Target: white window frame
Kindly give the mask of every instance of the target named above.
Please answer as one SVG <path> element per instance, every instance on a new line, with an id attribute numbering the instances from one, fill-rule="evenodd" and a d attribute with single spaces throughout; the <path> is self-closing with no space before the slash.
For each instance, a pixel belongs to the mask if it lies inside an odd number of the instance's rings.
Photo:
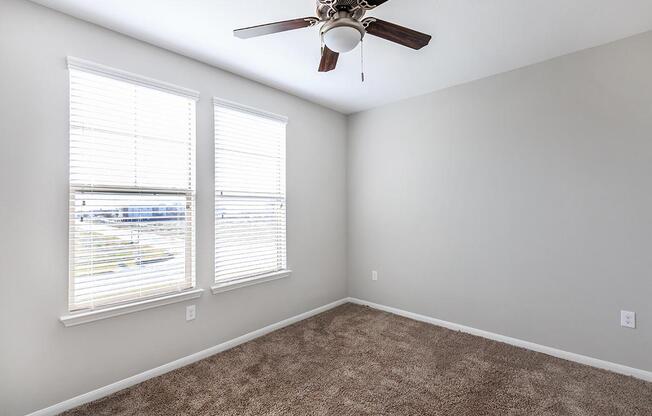
<path id="1" fill-rule="evenodd" d="M 196 188 L 180 190 L 144 188 L 137 188 L 81 186 L 70 182 L 71 197 L 77 193 L 102 191 L 124 195 L 130 192 L 142 194 L 152 194 L 161 195 L 166 194 L 185 197 L 187 202 L 192 204 L 190 209 L 192 213 L 192 230 L 186 234 L 186 249 L 186 269 L 191 268 L 191 288 L 175 292 L 171 291 L 129 301 L 101 306 L 95 309 L 73 310 L 59 319 L 66 326 L 72 326 L 164 305 L 195 299 L 201 296 L 203 289 L 197 289 L 196 282 L 195 239 L 196 220 L 195 201 Z M 67 57 L 69 71 L 73 69 L 173 94 L 198 101 L 199 97 L 198 92 L 171 84 L 73 57 Z M 71 309 L 71 298 L 74 285 L 72 271 L 70 275 L 68 304 Z M 72 237 L 70 237 L 70 255 L 71 269 L 74 255 L 73 250 Z M 196 141 L 196 123 L 193 127 Z M 193 170 L 192 176 L 197 175 Z"/>
<path id="2" fill-rule="evenodd" d="M 217 279 L 217 244 L 219 240 L 218 231 L 218 201 L 221 196 L 221 191 L 217 189 L 218 165 L 218 152 L 217 143 L 218 137 L 217 114 L 217 108 L 222 107 L 249 115 L 269 119 L 287 125 L 289 120 L 287 117 L 224 99 L 214 97 L 215 141 L 216 145 L 215 152 L 215 176 L 216 180 L 215 197 L 215 255 L 214 259 L 216 262 L 215 267 L 216 271 L 215 280 L 215 284 L 211 286 L 212 293 L 217 294 L 253 285 L 272 281 L 291 276 L 292 272 L 288 265 L 289 263 L 287 245 L 287 225 L 283 231 L 284 241 L 282 245 L 284 249 L 283 255 L 285 267 L 280 270 L 276 270 L 256 275 L 246 275 L 226 280 L 221 280 Z M 283 143 L 282 155 L 283 165 L 280 171 L 283 191 L 282 193 L 284 214 L 283 219 L 287 222 L 287 206 L 286 173 L 287 165 L 286 161 L 287 137 L 286 131 Z"/>

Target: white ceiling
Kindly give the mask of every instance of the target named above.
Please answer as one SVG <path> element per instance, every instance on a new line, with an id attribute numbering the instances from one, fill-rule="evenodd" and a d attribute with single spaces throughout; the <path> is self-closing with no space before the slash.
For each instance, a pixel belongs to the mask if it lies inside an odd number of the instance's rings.
<path id="1" fill-rule="evenodd" d="M 352 113 L 405 98 L 430 92 L 531 64 L 557 56 L 616 40 L 652 29 L 652 0 L 391 0 L 368 14 L 434 35 L 431 44 L 418 52 L 369 35 L 364 39 L 366 83 L 360 84 L 360 50 L 343 55 L 335 72 L 317 73 L 320 56 L 318 29 L 314 27 L 247 40 L 234 39 L 232 29 L 270 22 L 314 15 L 315 0 L 32 0 L 38 3 L 269 85 L 345 113 Z"/>

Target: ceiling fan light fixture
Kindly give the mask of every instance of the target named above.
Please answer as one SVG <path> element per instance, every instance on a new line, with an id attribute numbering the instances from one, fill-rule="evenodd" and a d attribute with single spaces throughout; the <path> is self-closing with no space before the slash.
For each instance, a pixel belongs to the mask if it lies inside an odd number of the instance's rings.
<path id="1" fill-rule="evenodd" d="M 329 49 L 337 53 L 344 53 L 349 52 L 356 48 L 361 41 L 365 33 L 364 26 L 358 21 L 349 17 L 341 17 L 332 20 L 324 24 L 321 31 L 324 43 Z"/>

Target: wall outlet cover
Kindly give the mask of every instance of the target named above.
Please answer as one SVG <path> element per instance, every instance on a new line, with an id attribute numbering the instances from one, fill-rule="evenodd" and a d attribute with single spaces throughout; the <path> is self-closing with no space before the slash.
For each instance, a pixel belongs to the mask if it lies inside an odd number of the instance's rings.
<path id="1" fill-rule="evenodd" d="M 621 311 L 621 326 L 629 328 L 636 328 L 636 316 L 635 312 L 627 311 Z"/>
<path id="2" fill-rule="evenodd" d="M 196 317 L 196 305 L 190 305 L 186 307 L 186 319 L 187 321 L 194 320 Z"/>

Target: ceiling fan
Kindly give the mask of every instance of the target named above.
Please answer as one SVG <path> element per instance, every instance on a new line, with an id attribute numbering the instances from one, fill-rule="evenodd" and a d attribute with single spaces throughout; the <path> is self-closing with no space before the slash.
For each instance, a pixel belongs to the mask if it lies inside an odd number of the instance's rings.
<path id="1" fill-rule="evenodd" d="M 416 50 L 423 48 L 430 42 L 432 36 L 372 17 L 363 18 L 367 11 L 372 10 L 389 0 L 317 0 L 317 17 L 308 17 L 266 24 L 234 30 L 234 35 L 239 38 L 244 39 L 314 26 L 322 24 L 320 31 L 323 45 L 319 72 L 326 72 L 335 70 L 340 53 L 350 52 L 361 42 L 365 34 L 373 35 Z"/>

